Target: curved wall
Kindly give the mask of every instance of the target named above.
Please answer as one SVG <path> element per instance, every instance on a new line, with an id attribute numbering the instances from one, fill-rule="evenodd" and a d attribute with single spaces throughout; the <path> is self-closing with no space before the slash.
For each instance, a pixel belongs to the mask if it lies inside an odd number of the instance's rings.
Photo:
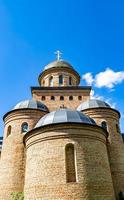
<path id="1" fill-rule="evenodd" d="M 106 109 L 102 109 L 99 108 L 95 109 L 88 109 L 83 111 L 83 112 L 95 120 L 98 125 L 101 125 L 102 120 L 107 122 L 107 129 L 109 134 L 107 146 L 108 148 L 109 159 L 112 177 L 113 181 L 114 188 L 116 195 L 117 200 L 120 192 L 120 191 L 124 192 L 124 145 L 121 133 L 119 130 L 119 114 L 116 110 L 107 108 Z"/>
<path id="2" fill-rule="evenodd" d="M 9 200 L 11 197 L 11 193 L 16 192 L 23 192 L 24 185 L 25 167 L 25 151 L 23 142 L 23 138 L 25 133 L 22 133 L 21 126 L 24 122 L 27 122 L 29 126 L 29 130 L 32 129 L 39 119 L 39 118 L 45 114 L 38 110 L 25 109 L 27 110 L 16 110 L 11 112 L 5 117 L 4 122 L 5 122 L 4 137 L 0 165 L 0 199 L 3 200 Z M 7 132 L 9 126 L 10 127 L 11 125 L 11 130 L 8 136 Z"/>
<path id="3" fill-rule="evenodd" d="M 107 153 L 105 132 L 100 128 L 96 126 L 83 124 L 84 125 L 78 124 L 71 125 L 69 124 L 61 125 L 53 125 L 35 129 L 27 134 L 24 139 L 26 144 L 26 150 L 27 154 L 26 163 L 25 186 L 24 190 L 25 200 L 45 199 L 56 200 L 54 199 L 73 200 L 77 199 L 80 200 L 97 200 L 101 199 L 114 200 L 114 196 L 113 187 Z M 69 144 L 74 145 L 75 154 L 75 167 L 76 181 L 72 182 L 67 182 L 67 172 L 66 168 L 67 164 L 67 158 L 65 152 L 66 146 Z M 75 180 L 75 178 L 70 178 L 70 180 Z"/>
<path id="4" fill-rule="evenodd" d="M 52 87 L 69 86 L 75 86 L 79 85 L 80 79 L 79 75 L 74 71 L 71 69 L 66 68 L 62 67 L 63 68 L 55 68 L 49 69 L 43 72 L 42 73 L 39 77 L 39 82 L 41 86 L 48 87 Z M 59 76 L 61 76 L 62 74 L 62 78 L 63 80 L 61 84 L 59 81 Z M 71 76 L 71 83 L 70 85 L 69 79 Z"/>

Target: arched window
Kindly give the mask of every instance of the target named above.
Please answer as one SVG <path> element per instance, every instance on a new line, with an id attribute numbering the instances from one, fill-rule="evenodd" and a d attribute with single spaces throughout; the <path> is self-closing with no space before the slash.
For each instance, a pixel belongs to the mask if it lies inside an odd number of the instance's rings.
<path id="1" fill-rule="evenodd" d="M 78 96 L 78 100 L 82 100 L 82 96 Z"/>
<path id="2" fill-rule="evenodd" d="M 73 100 L 73 96 L 69 96 L 69 100 Z"/>
<path id="3" fill-rule="evenodd" d="M 69 85 L 72 85 L 72 77 L 69 77 Z"/>
<path id="4" fill-rule="evenodd" d="M 60 100 L 63 101 L 64 100 L 64 96 L 60 96 Z"/>
<path id="5" fill-rule="evenodd" d="M 63 83 L 63 75 L 59 75 L 59 85 L 62 85 Z"/>
<path id="6" fill-rule="evenodd" d="M 67 144 L 65 148 L 65 157 L 66 161 L 65 159 L 66 163 L 66 181 L 69 182 L 76 182 L 76 177 L 75 162 L 75 158 L 74 145 L 72 144 Z"/>
<path id="7" fill-rule="evenodd" d="M 101 123 L 102 129 L 103 127 L 106 131 L 107 129 L 107 122 L 106 121 L 102 121 Z"/>
<path id="8" fill-rule="evenodd" d="M 49 86 L 53 86 L 53 78 L 52 75 L 49 79 Z"/>
<path id="9" fill-rule="evenodd" d="M 45 83 L 45 80 L 43 80 L 42 84 L 44 87 Z"/>
<path id="10" fill-rule="evenodd" d="M 24 122 L 21 127 L 22 133 L 24 133 L 28 131 L 28 123 L 26 122 Z"/>
<path id="11" fill-rule="evenodd" d="M 120 132 L 120 128 L 118 124 L 116 124 L 116 129 L 119 134 Z"/>
<path id="12" fill-rule="evenodd" d="M 55 97 L 53 96 L 51 96 L 51 100 L 55 100 Z"/>
<path id="13" fill-rule="evenodd" d="M 13 128 L 9 125 L 7 129 L 7 138 L 11 133 L 11 129 Z"/>
<path id="14" fill-rule="evenodd" d="M 42 96 L 41 99 L 43 101 L 45 101 L 45 96 Z"/>

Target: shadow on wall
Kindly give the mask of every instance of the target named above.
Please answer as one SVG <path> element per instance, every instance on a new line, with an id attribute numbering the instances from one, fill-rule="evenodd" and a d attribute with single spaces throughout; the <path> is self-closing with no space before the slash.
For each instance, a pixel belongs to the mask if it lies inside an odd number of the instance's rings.
<path id="1" fill-rule="evenodd" d="M 120 191 L 119 194 L 119 200 L 124 200 L 124 195 L 122 191 Z"/>

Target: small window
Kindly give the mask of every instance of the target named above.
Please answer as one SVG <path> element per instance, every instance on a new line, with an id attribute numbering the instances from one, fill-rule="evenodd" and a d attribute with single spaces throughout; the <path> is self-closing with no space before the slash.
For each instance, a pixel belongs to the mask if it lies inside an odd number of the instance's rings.
<path id="1" fill-rule="evenodd" d="M 66 181 L 69 182 L 76 182 L 76 176 L 75 163 L 76 165 L 75 161 L 75 157 L 74 146 L 73 144 L 67 144 L 65 148 L 65 152 L 66 166 Z"/>
<path id="2" fill-rule="evenodd" d="M 59 85 L 62 85 L 63 83 L 63 75 L 59 75 Z"/>
<path id="3" fill-rule="evenodd" d="M 82 100 L 82 96 L 78 96 L 78 99 L 79 101 Z"/>
<path id="4" fill-rule="evenodd" d="M 54 96 L 53 96 L 51 96 L 51 100 L 53 100 L 54 102 L 55 98 Z"/>
<path id="5" fill-rule="evenodd" d="M 41 99 L 43 101 L 45 101 L 46 97 L 45 99 L 45 96 L 42 96 Z"/>
<path id="6" fill-rule="evenodd" d="M 69 77 L 69 85 L 72 85 L 72 77 Z"/>
<path id="7" fill-rule="evenodd" d="M 7 137 L 11 134 L 11 130 L 12 128 L 9 124 L 7 131 Z"/>
<path id="8" fill-rule="evenodd" d="M 49 80 L 49 85 L 50 87 L 53 86 L 53 77 L 51 76 Z"/>
<path id="9" fill-rule="evenodd" d="M 22 125 L 22 133 L 29 131 L 28 130 L 28 123 L 26 122 L 25 121 Z"/>
<path id="10" fill-rule="evenodd" d="M 107 122 L 105 121 L 104 120 L 101 124 L 102 128 L 105 128 L 103 129 L 107 130 Z"/>
<path id="11" fill-rule="evenodd" d="M 63 101 L 64 100 L 64 96 L 60 96 L 60 100 Z"/>
<path id="12" fill-rule="evenodd" d="M 69 100 L 72 101 L 73 100 L 73 96 L 69 96 Z"/>
<path id="13" fill-rule="evenodd" d="M 120 132 L 120 128 L 118 124 L 116 124 L 116 129 L 119 134 Z"/>
<path id="14" fill-rule="evenodd" d="M 44 87 L 45 83 L 45 80 L 43 80 L 42 84 Z"/>

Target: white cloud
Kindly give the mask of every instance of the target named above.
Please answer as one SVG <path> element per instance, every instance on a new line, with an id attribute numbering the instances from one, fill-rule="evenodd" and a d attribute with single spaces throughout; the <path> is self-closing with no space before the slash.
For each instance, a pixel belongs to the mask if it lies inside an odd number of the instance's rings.
<path id="1" fill-rule="evenodd" d="M 96 95 L 94 90 L 91 90 L 90 97 L 92 99 L 97 99 L 103 101 L 104 101 L 110 105 L 112 109 L 113 107 L 115 110 L 116 104 L 115 102 L 112 102 L 114 101 L 110 98 L 106 98 L 97 94 Z"/>
<path id="2" fill-rule="evenodd" d="M 86 81 L 87 85 L 92 85 L 92 84 L 94 80 L 92 75 L 93 74 L 89 72 L 87 73 L 82 76 L 82 79 Z"/>
<path id="3" fill-rule="evenodd" d="M 99 73 L 95 75 L 95 77 L 92 76 L 92 72 L 91 74 L 90 72 L 83 75 L 82 78 L 84 80 L 85 80 L 87 85 L 91 85 L 94 84 L 97 88 L 101 88 L 104 87 L 109 88 L 112 92 L 114 89 L 113 90 L 114 86 L 118 84 L 123 82 L 124 80 L 124 71 L 122 71 L 116 72 L 109 68 L 106 68 L 105 71 Z"/>
<path id="4" fill-rule="evenodd" d="M 124 112 L 119 113 L 121 114 L 121 119 L 124 119 Z"/>
<path id="5" fill-rule="evenodd" d="M 114 88 L 115 85 L 121 83 L 124 79 L 124 71 L 116 72 L 115 72 L 111 69 L 107 68 L 105 71 L 98 73 L 95 77 L 95 86 L 99 88 L 104 87 L 111 88 L 109 89 Z"/>
<path id="6" fill-rule="evenodd" d="M 104 101 L 104 97 L 97 94 L 96 95 L 94 90 L 91 90 L 90 97 L 91 99 L 95 99 L 102 100 Z"/>

